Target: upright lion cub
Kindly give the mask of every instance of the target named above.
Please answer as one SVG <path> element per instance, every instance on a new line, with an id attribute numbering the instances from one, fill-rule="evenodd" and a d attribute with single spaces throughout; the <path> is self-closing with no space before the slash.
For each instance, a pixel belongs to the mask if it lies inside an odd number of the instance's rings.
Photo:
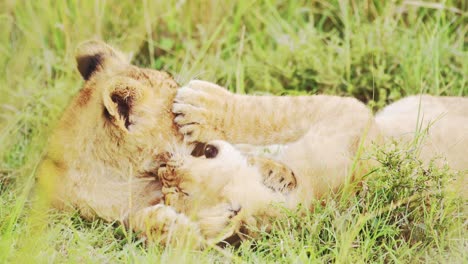
<path id="1" fill-rule="evenodd" d="M 162 197 L 160 181 L 155 177 L 159 164 L 167 160 L 167 152 L 180 143 L 182 138 L 173 123 L 172 105 L 178 86 L 175 80 L 167 73 L 150 69 L 144 69 L 131 65 L 121 53 L 104 43 L 97 41 L 89 41 L 79 45 L 76 54 L 77 67 L 84 80 L 84 85 L 68 106 L 50 138 L 48 149 L 38 172 L 39 184 L 43 198 L 48 200 L 57 208 L 62 210 L 75 209 L 84 217 L 88 219 L 98 217 L 110 222 L 115 221 L 125 221 L 138 231 L 146 232 L 150 229 L 161 229 L 179 216 L 169 208 L 162 209 L 157 205 Z M 172 216 L 170 217 L 152 217 L 156 212 Z M 185 216 L 180 216 L 181 224 Z"/>

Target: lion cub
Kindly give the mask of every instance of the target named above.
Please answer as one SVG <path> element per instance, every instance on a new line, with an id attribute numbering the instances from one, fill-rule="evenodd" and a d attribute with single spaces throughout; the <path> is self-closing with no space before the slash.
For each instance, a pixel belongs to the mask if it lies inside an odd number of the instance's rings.
<path id="1" fill-rule="evenodd" d="M 458 170 L 468 170 L 466 150 L 468 146 L 468 98 L 421 96 L 408 97 L 387 107 L 374 118 L 368 109 L 355 99 L 331 96 L 282 97 L 268 96 L 249 96 L 232 94 L 216 85 L 200 81 L 194 81 L 179 90 L 173 108 L 176 121 L 187 142 L 207 142 L 200 155 L 191 155 L 187 152 L 174 153 L 169 162 L 157 171 L 163 185 L 162 191 L 166 205 L 187 216 L 207 241 L 218 242 L 235 235 L 242 238 L 248 231 L 247 226 L 268 227 L 268 218 L 281 216 L 281 211 L 271 204 L 278 203 L 288 208 L 294 208 L 300 203 L 306 207 L 311 206 L 313 200 L 334 191 L 348 181 L 355 180 L 373 165 L 371 161 L 362 158 L 361 152 L 371 141 L 379 144 L 390 138 L 396 138 L 402 141 L 419 140 L 419 156 L 426 162 L 436 156 L 442 156 L 449 165 Z M 230 143 L 238 143 L 254 145 L 281 144 L 281 150 L 267 157 L 278 161 L 269 165 L 270 160 L 235 147 Z M 217 137 L 221 140 L 205 140 Z"/>

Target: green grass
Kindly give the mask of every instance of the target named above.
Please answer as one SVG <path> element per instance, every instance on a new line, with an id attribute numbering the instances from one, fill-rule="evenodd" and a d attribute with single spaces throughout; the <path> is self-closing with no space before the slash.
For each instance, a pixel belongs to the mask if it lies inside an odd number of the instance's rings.
<path id="1" fill-rule="evenodd" d="M 34 174 L 44 150 L 47 137 L 70 98 L 80 87 L 82 82 L 75 68 L 74 49 L 79 42 L 92 38 L 100 38 L 133 55 L 136 64 L 171 71 L 182 84 L 194 77 L 216 82 L 240 93 L 304 94 L 323 93 L 355 96 L 376 110 L 391 102 L 407 95 L 421 93 L 464 96 L 468 95 L 467 2 L 460 0 L 434 2 L 416 1 L 337 1 L 140 1 L 33 1 L 19 0 L 0 2 L 0 180 L 0 262 L 24 263 L 61 262 L 99 263 L 128 262 L 223 262 L 232 253 L 234 261 L 257 262 L 337 262 L 341 263 L 380 262 L 424 262 L 459 263 L 467 260 L 466 204 L 443 191 L 446 183 L 454 175 L 445 168 L 422 169 L 410 150 L 389 147 L 376 150 L 373 155 L 382 165 L 351 193 L 346 192 L 317 205 L 315 211 L 306 213 L 290 212 L 289 220 L 277 223 L 271 233 L 263 235 L 258 241 L 245 243 L 237 250 L 227 248 L 224 255 L 215 250 L 199 251 L 156 247 L 144 248 L 140 240 L 127 236 L 115 225 L 98 222 L 87 222 L 72 214 L 50 212 L 43 218 L 32 217 L 31 207 L 35 181 Z"/>

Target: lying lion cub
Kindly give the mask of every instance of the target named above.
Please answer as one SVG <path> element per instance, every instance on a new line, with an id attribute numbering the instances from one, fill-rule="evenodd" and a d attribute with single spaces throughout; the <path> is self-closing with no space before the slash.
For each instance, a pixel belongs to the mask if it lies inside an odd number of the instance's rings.
<path id="1" fill-rule="evenodd" d="M 374 118 L 364 105 L 350 98 L 327 96 L 289 97 L 261 97 L 236 95 L 206 82 L 195 81 L 178 91 L 173 108 L 176 122 L 189 141 L 201 141 L 205 138 L 225 138 L 225 132 L 237 133 L 237 141 L 232 133 L 228 136 L 233 142 L 253 144 L 257 142 L 284 143 L 275 155 L 268 156 L 280 162 L 271 165 L 271 160 L 243 152 L 224 140 L 208 141 L 199 155 L 185 151 L 174 154 L 167 164 L 159 169 L 158 175 L 162 182 L 165 205 L 160 208 L 170 206 L 179 214 L 186 215 L 191 223 L 190 227 L 210 242 L 218 242 L 234 235 L 242 238 L 247 232 L 246 226 L 268 227 L 268 218 L 281 216 L 281 211 L 271 203 L 279 203 L 288 208 L 293 208 L 300 204 L 309 207 L 314 199 L 335 190 L 347 181 L 362 174 L 370 164 L 359 156 L 360 149 L 371 141 L 380 142 L 390 137 L 396 137 L 402 140 L 411 140 L 416 136 L 421 137 L 420 158 L 427 161 L 437 155 L 443 155 L 451 167 L 460 170 L 468 169 L 467 151 L 468 143 L 468 98 L 417 96 L 407 98 L 390 105 Z M 207 125 L 216 121 L 230 128 L 223 131 L 213 129 Z M 241 108 L 235 107 L 241 100 L 245 106 Z M 218 111 L 206 111 L 205 106 Z M 378 136 L 379 129 L 384 136 Z"/>

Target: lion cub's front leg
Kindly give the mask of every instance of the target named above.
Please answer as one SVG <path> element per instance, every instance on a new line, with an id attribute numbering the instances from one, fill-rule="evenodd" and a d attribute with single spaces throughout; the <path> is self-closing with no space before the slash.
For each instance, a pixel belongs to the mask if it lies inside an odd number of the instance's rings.
<path id="1" fill-rule="evenodd" d="M 267 158 L 259 157 L 255 156 L 253 157 L 249 157 L 248 162 L 252 165 L 257 166 L 260 170 L 263 176 L 263 183 L 268 187 L 275 191 L 282 192 L 287 192 L 292 190 L 296 187 L 297 183 L 294 173 L 284 164 L 274 160 Z"/>
<path id="2" fill-rule="evenodd" d="M 205 142 L 219 139 L 227 141 L 233 144 L 246 144 L 259 145 L 282 144 L 293 142 L 301 138 L 310 128 L 313 123 L 322 120 L 331 112 L 336 112 L 336 101 L 341 101 L 337 97 L 307 96 L 261 96 L 234 94 L 219 86 L 205 81 L 190 81 L 186 86 L 179 89 L 175 98 L 172 110 L 176 117 L 174 121 L 187 142 Z"/>

